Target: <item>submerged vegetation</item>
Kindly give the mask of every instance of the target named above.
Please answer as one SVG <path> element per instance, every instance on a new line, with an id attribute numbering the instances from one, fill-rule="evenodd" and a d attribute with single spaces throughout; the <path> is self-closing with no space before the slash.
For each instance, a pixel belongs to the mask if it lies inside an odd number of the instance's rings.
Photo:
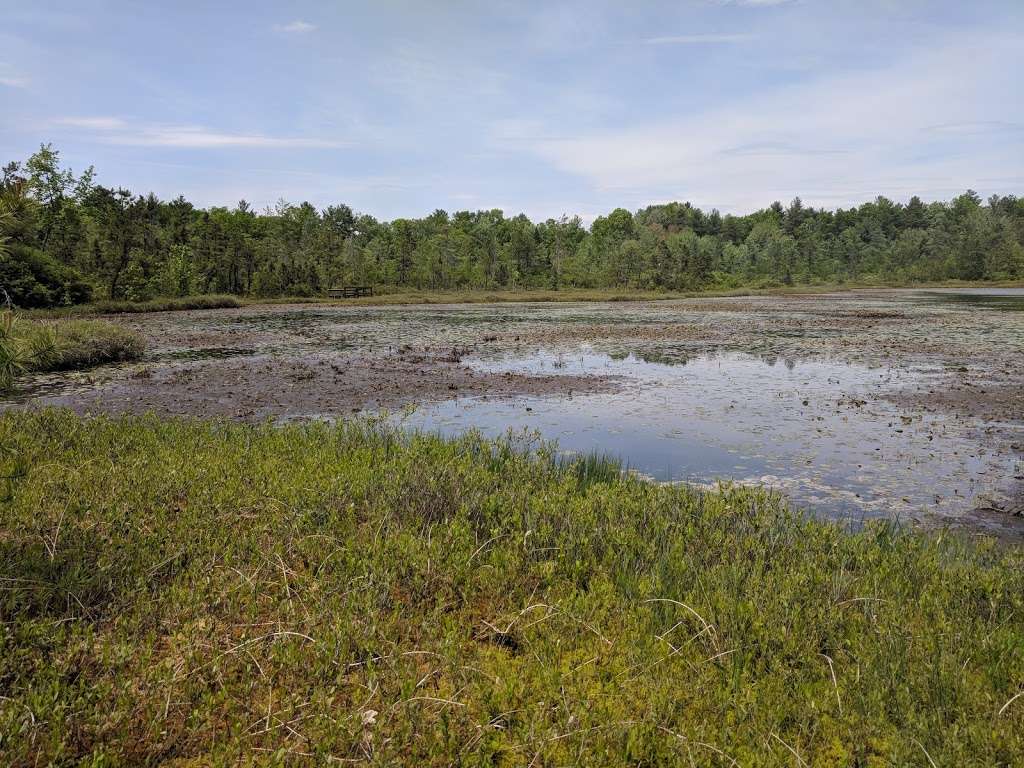
<path id="1" fill-rule="evenodd" d="M 139 334 L 112 323 L 95 320 L 79 320 L 39 321 L 20 318 L 10 311 L 4 311 L 0 316 L 0 392 L 8 391 L 14 387 L 17 375 L 31 371 L 52 371 L 81 369 L 100 364 L 135 359 L 142 354 L 144 343 Z"/>
<path id="2" fill-rule="evenodd" d="M 0 250 L 0 284 L 19 307 L 53 307 L 104 299 L 127 303 L 213 292 L 260 297 L 323 295 L 330 285 L 357 283 L 404 290 L 461 291 L 598 289 L 692 291 L 852 282 L 881 284 L 950 280 L 1024 280 L 1024 199 L 1009 195 L 982 200 L 971 190 L 948 202 L 925 202 L 915 196 L 903 204 L 883 197 L 851 209 L 825 210 L 805 206 L 799 198 L 738 217 L 675 202 L 631 212 L 620 208 L 596 219 L 588 229 L 578 217 L 532 222 L 523 214 L 507 218 L 501 210 L 447 212 L 439 209 L 425 218 L 383 222 L 339 204 L 319 211 L 309 203 L 284 203 L 259 213 L 243 200 L 234 208 L 199 209 L 181 197 L 169 202 L 95 184 L 92 168 L 79 176 L 60 166 L 58 151 L 46 144 L 24 163 L 11 162 L 0 173 Z"/>
<path id="3" fill-rule="evenodd" d="M 455 440 L 398 433 L 367 422 L 279 427 L 143 418 L 93 419 L 53 410 L 0 415 L 0 475 L 6 478 L 0 516 L 0 749 L 7 765 L 295 762 L 464 765 L 1012 765 L 1024 761 L 1024 565 L 1021 550 L 876 522 L 854 532 L 790 512 L 764 491 L 729 487 L 706 493 L 642 482 L 603 459 L 566 460 L 471 436 Z"/>

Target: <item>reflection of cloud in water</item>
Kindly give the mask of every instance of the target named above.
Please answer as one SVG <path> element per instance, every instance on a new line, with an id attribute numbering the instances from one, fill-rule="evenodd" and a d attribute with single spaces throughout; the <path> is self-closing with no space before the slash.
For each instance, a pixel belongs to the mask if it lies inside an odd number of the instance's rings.
<path id="1" fill-rule="evenodd" d="M 403 421 L 406 427 L 453 434 L 472 428 L 491 436 L 531 429 L 568 451 L 601 453 L 621 458 L 631 470 L 658 480 L 708 484 L 720 480 L 768 485 L 786 493 L 797 505 L 840 518 L 911 516 L 924 512 L 954 517 L 968 510 L 976 493 L 992 490 L 1006 474 L 1009 457 L 984 451 L 962 423 L 933 414 L 907 415 L 880 394 L 921 383 L 929 374 L 896 367 L 871 367 L 824 359 L 795 360 L 791 357 L 729 353 L 689 356 L 667 363 L 648 361 L 638 355 L 610 356 L 585 345 L 575 350 L 469 359 L 463 362 L 485 372 L 616 376 L 624 382 L 618 391 L 561 398 L 520 398 L 512 400 L 460 398 L 421 408 Z"/>

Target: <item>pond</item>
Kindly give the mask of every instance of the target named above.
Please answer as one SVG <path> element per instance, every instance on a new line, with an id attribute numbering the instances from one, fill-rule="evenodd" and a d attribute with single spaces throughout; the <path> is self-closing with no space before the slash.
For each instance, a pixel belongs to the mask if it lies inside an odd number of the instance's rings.
<path id="1" fill-rule="evenodd" d="M 79 411 L 235 418 L 254 422 L 382 416 L 407 428 L 453 434 L 472 429 L 527 441 L 555 441 L 565 453 L 595 452 L 618 458 L 632 471 L 658 482 L 758 483 L 780 490 L 802 509 L 845 520 L 884 517 L 935 524 L 962 523 L 1002 532 L 1022 530 L 1024 484 L 1024 289 L 856 290 L 831 294 L 710 298 L 659 302 L 531 303 L 400 306 L 280 305 L 114 317 L 145 335 L 149 347 L 142 363 L 27 378 L 23 390 L 0 407 L 69 406 Z"/>
<path id="2" fill-rule="evenodd" d="M 980 494 L 998 492 L 1001 482 L 1020 471 L 1017 456 L 987 449 L 971 438 L 971 429 L 942 415 L 908 412 L 881 395 L 920 383 L 925 375 L 895 366 L 875 368 L 833 360 L 798 361 L 733 353 L 702 355 L 679 364 L 648 363 L 632 355 L 616 359 L 583 346 L 576 351 L 462 361 L 481 370 L 609 376 L 625 379 L 620 389 L 606 393 L 508 399 L 456 398 L 391 417 L 407 428 L 453 434 L 472 428 L 492 437 L 507 434 L 553 441 L 567 454 L 595 452 L 620 458 L 631 470 L 656 480 L 711 485 L 720 480 L 765 485 L 784 491 L 795 503 L 832 516 L 853 519 L 878 516 L 917 519 L 924 515 L 955 517 L 964 513 Z"/>

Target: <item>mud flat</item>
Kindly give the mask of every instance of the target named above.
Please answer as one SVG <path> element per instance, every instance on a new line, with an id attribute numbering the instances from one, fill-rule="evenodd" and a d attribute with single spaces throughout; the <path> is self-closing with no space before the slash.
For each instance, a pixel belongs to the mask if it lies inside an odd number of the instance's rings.
<path id="1" fill-rule="evenodd" d="M 81 412 L 154 412 L 167 415 L 235 418 L 249 421 L 329 418 L 389 412 L 406 426 L 452 433 L 472 428 L 499 435 L 511 429 L 524 440 L 555 439 L 565 451 L 596 451 L 622 457 L 633 470 L 659 481 L 710 484 L 720 481 L 768 484 L 818 513 L 856 520 L 879 515 L 930 524 L 966 525 L 1017 538 L 1024 524 L 1024 290 L 997 291 L 864 291 L 819 295 L 666 301 L 656 303 L 448 305 L 393 307 L 290 305 L 166 313 L 115 318 L 145 335 L 149 347 L 143 363 L 68 375 L 35 377 L 5 407 L 67 406 Z"/>

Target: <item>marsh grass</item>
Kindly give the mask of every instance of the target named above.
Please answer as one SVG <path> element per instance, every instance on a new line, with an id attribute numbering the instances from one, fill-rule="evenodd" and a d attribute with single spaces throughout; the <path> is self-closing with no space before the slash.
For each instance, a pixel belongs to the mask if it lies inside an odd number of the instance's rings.
<path id="1" fill-rule="evenodd" d="M 576 476 L 580 489 L 595 483 L 607 483 L 616 481 L 627 471 L 622 462 L 617 458 L 603 454 L 595 453 L 591 453 L 567 458 L 563 457 L 558 460 L 558 464 L 568 473 Z"/>
<path id="2" fill-rule="evenodd" d="M 54 352 L 39 370 L 67 370 L 80 369 L 106 363 L 126 361 L 139 358 L 145 347 L 142 337 L 133 331 L 113 323 L 96 320 L 65 320 L 51 324 L 55 345 Z"/>
<path id="3" fill-rule="evenodd" d="M 520 290 L 496 290 L 434 291 L 398 290 L 394 292 L 382 292 L 374 296 L 330 301 L 342 305 L 443 304 L 531 302 L 602 302 L 653 301 L 708 296 L 739 296 L 750 295 L 752 291 L 745 289 L 710 292 L 672 292 L 623 289 L 568 289 L 559 291 L 542 289 L 524 289 Z"/>
<path id="4" fill-rule="evenodd" d="M 124 314 L 226 308 L 235 308 L 243 305 L 237 296 L 212 294 L 172 298 L 161 298 L 140 302 L 118 301 L 101 301 L 87 306 L 94 314 Z"/>
<path id="5" fill-rule="evenodd" d="M 144 347 L 142 337 L 129 329 L 105 321 L 68 319 L 53 321 L 27 320 L 7 311 L 0 313 L 0 391 L 9 391 L 15 387 L 18 375 L 33 371 L 77 370 L 101 364 L 136 359 L 142 354 Z"/>
<path id="6" fill-rule="evenodd" d="M 681 291 L 648 290 L 625 288 L 602 288 L 594 289 L 568 288 L 560 290 L 541 289 L 493 290 L 420 290 L 400 288 L 381 288 L 374 296 L 336 300 L 319 297 L 309 297 L 265 299 L 245 299 L 246 303 L 267 304 L 307 303 L 349 305 L 455 304 L 529 302 L 618 302 L 674 300 L 693 298 L 718 298 L 818 294 L 863 289 L 897 288 L 964 287 L 1023 287 L 1019 281 L 988 282 L 947 281 L 928 283 L 872 282 L 823 283 L 786 286 L 777 283 L 742 286 L 734 288 L 709 288 L 701 290 Z"/>
<path id="7" fill-rule="evenodd" d="M 888 282 L 828 283 L 788 286 L 773 283 L 729 288 L 714 288 L 686 291 L 667 291 L 624 288 L 480 290 L 475 289 L 455 290 L 412 289 L 381 287 L 374 296 L 349 299 L 330 299 L 324 296 L 307 296 L 263 298 L 231 295 L 202 295 L 173 298 L 161 298 L 138 302 L 107 300 L 61 308 L 27 311 L 26 316 L 38 318 L 71 317 L 110 314 L 129 314 L 244 307 L 251 305 L 325 304 L 343 306 L 380 305 L 504 303 L 523 302 L 622 302 L 676 300 L 681 299 L 816 294 L 871 288 L 988 287 L 1023 287 L 1019 281 L 988 282 L 948 281 L 928 283 Z"/>
<path id="8" fill-rule="evenodd" d="M 139 314 L 143 313 L 228 308 L 235 308 L 243 306 L 243 301 L 236 296 L 211 294 L 194 296 L 161 298 L 138 302 L 118 300 L 104 300 L 91 303 L 46 310 L 34 310 L 29 313 L 31 317 L 69 317 L 110 314 Z"/>
<path id="9" fill-rule="evenodd" d="M 777 498 L 756 489 L 724 487 L 711 493 L 644 483 L 601 458 L 571 462 L 472 436 L 450 441 L 363 422 L 276 427 L 138 417 L 83 419 L 61 410 L 0 415 L 0 472 L 11 486 L 0 506 L 0 754 L 5 765 L 261 764 L 846 766 L 922 765 L 1021 765 L 1024 757 L 1024 662 L 1024 561 L 1020 550 L 942 533 L 923 534 L 876 522 L 855 533 L 787 511 Z"/>

